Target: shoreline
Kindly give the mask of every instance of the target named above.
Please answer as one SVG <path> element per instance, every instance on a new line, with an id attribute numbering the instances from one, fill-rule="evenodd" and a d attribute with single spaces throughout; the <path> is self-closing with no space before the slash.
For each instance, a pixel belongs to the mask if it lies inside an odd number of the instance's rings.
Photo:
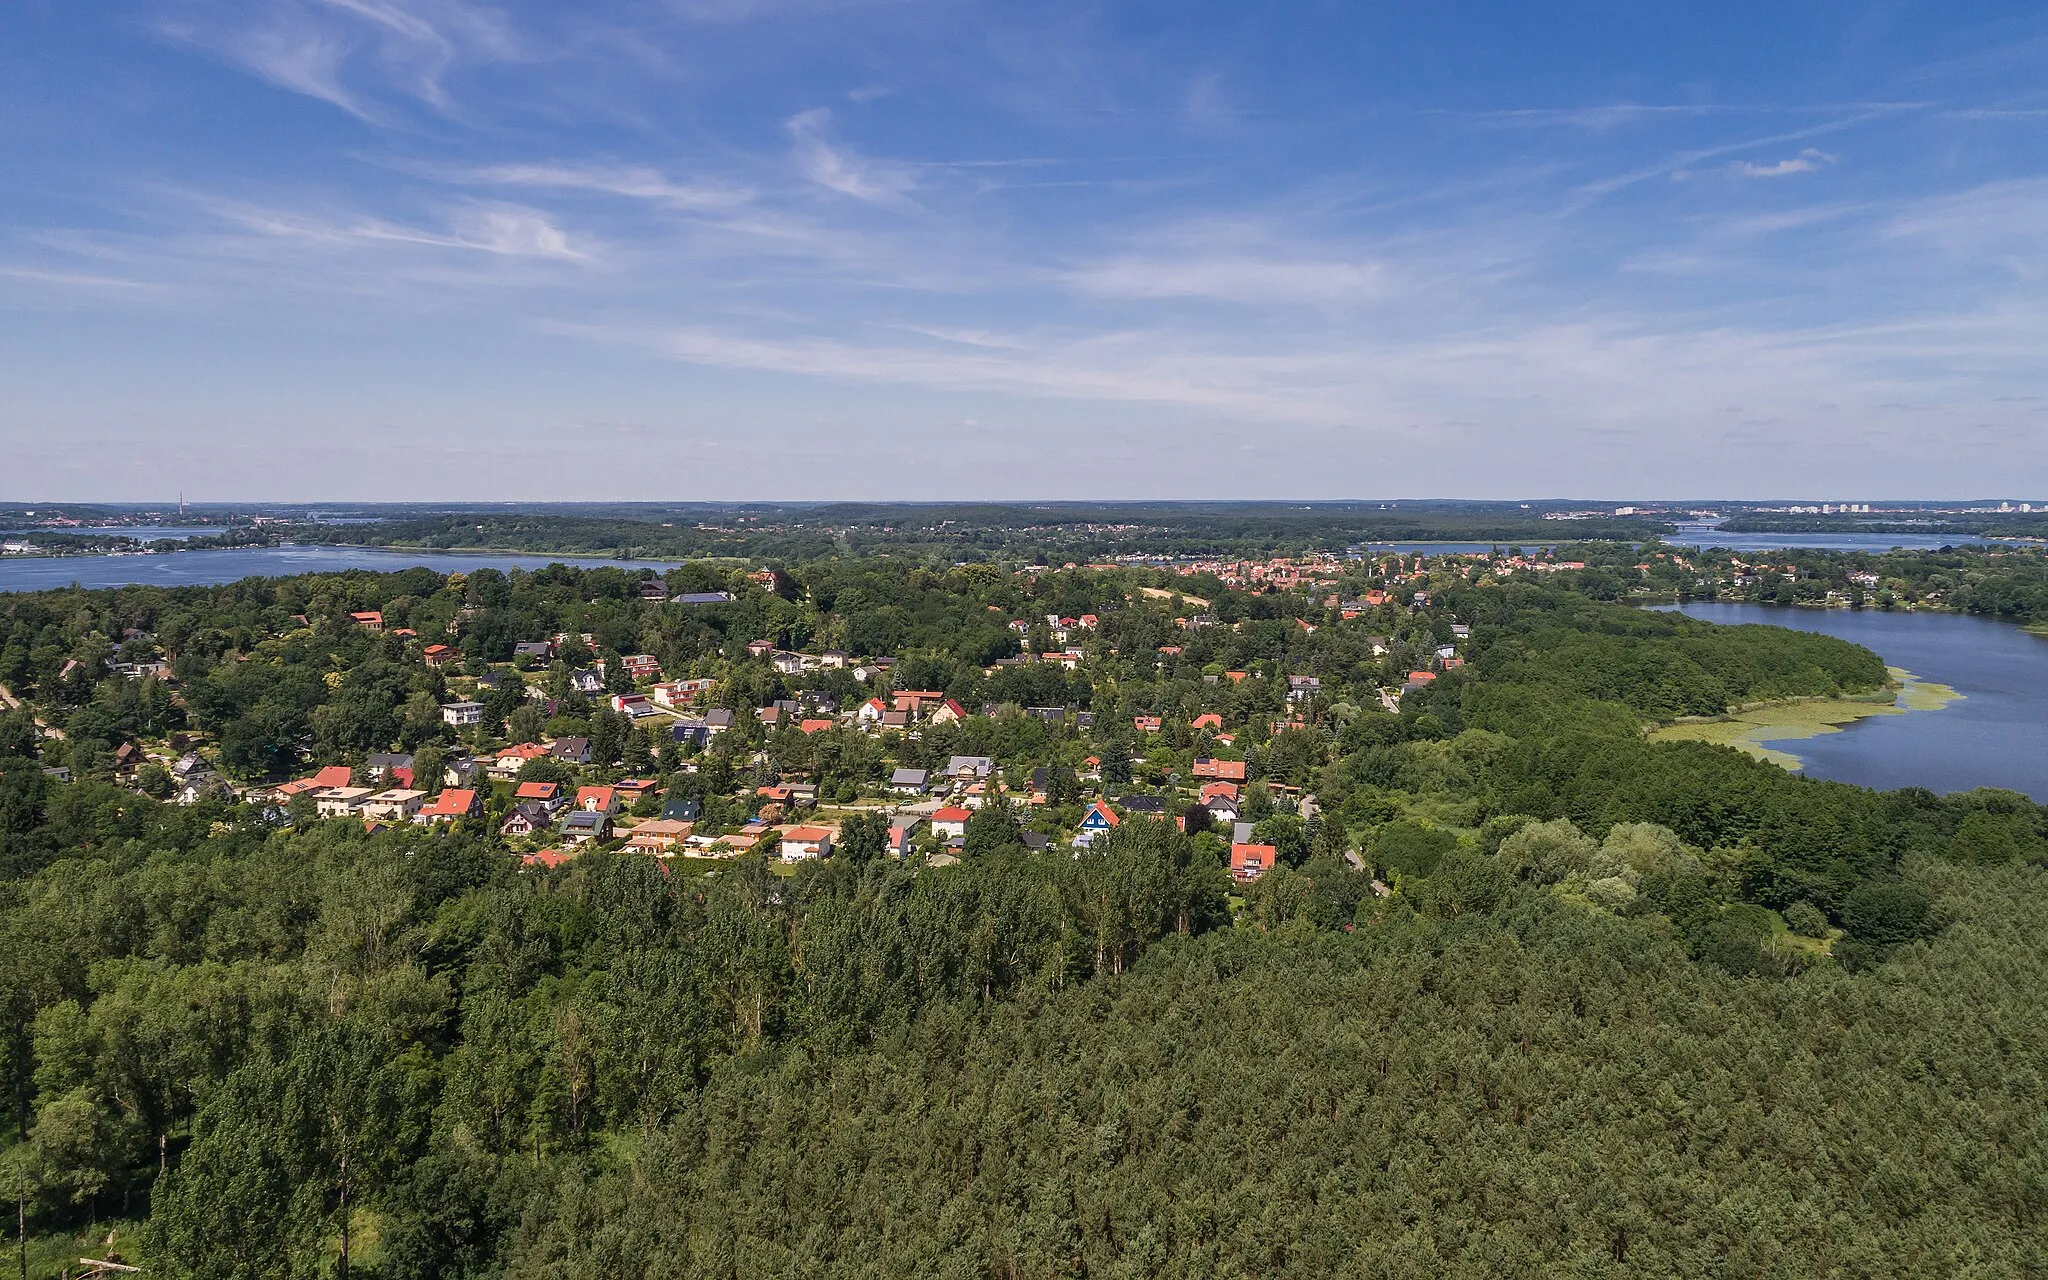
<path id="1" fill-rule="evenodd" d="M 1697 741 L 1732 747 L 1761 760 L 1797 773 L 1805 764 L 1796 754 L 1769 744 L 1804 740 L 1840 732 L 1846 726 L 1867 718 L 1939 710 L 1966 696 L 1949 686 L 1922 679 L 1901 667 L 1886 667 L 1890 680 L 1883 691 L 1829 698 L 1784 699 L 1738 707 L 1721 716 L 1684 718 L 1648 727 L 1646 737 L 1652 742 Z"/>

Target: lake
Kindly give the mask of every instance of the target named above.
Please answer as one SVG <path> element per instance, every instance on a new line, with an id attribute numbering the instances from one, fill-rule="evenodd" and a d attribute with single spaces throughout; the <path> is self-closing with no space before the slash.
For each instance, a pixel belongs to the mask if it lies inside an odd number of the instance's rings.
<path id="1" fill-rule="evenodd" d="M 37 591 L 77 585 L 90 588 L 136 585 L 171 587 L 228 583 L 252 576 L 286 576 L 358 569 L 391 572 L 422 566 L 444 573 L 485 568 L 536 570 L 554 562 L 584 567 L 611 565 L 659 570 L 676 566 L 680 561 L 633 561 L 607 558 L 483 553 L 415 552 L 327 546 L 281 546 L 274 547 L 176 551 L 160 554 L 52 557 L 0 556 L 0 592 Z"/>
<path id="2" fill-rule="evenodd" d="M 1983 786 L 2009 788 L 2048 803 L 2048 641 L 2013 625 L 1982 618 L 1950 614 L 1808 609 L 1720 603 L 1683 605 L 1685 614 L 1722 624 L 1760 623 L 1836 636 L 1864 646 L 1924 680 L 1950 686 L 1964 696 L 1939 710 L 1865 718 L 1836 733 L 1782 743 L 1778 748 L 1799 757 L 1807 775 L 1884 789 L 1919 786 L 1944 793 Z"/>
<path id="3" fill-rule="evenodd" d="M 1730 533 L 1713 526 L 1681 524 L 1666 540 L 1671 544 L 1699 549 L 1721 548 L 1740 553 L 1789 550 L 1851 551 L 1879 554 L 1898 548 L 1909 550 L 1936 550 L 1944 546 L 1991 545 L 1987 539 L 1955 534 L 1861 533 Z"/>
<path id="4" fill-rule="evenodd" d="M 227 526 L 158 526 L 137 525 L 133 526 L 83 526 L 43 528 L 25 528 L 4 531 L 0 536 L 7 536 L 33 533 L 81 536 L 121 536 L 144 542 L 156 540 L 184 540 L 197 536 L 213 536 L 227 531 Z"/>

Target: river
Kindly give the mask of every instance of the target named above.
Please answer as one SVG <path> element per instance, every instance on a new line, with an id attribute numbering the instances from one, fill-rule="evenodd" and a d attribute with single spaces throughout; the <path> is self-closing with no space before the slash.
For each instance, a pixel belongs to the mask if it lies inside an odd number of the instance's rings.
<path id="1" fill-rule="evenodd" d="M 415 552 L 328 546 L 281 546 L 273 547 L 175 551 L 158 554 L 0 557 L 0 592 L 38 591 L 76 585 L 91 588 L 137 585 L 172 587 L 228 583 L 252 576 L 285 576 L 359 569 L 388 572 L 423 566 L 440 572 L 471 571 L 483 567 L 538 569 L 555 562 L 584 567 L 611 565 L 659 570 L 674 567 L 679 561 L 635 561 L 606 558 L 484 553 Z"/>
<path id="2" fill-rule="evenodd" d="M 2048 802 L 2048 641 L 2005 622 L 1954 614 L 1807 609 L 1720 603 L 1683 605 L 1685 614 L 1722 624 L 1760 623 L 1832 635 L 1863 645 L 1924 680 L 1953 687 L 1963 697 L 1938 710 L 1872 717 L 1849 723 L 1840 732 L 1783 743 L 1779 748 L 1799 757 L 1805 774 L 1883 789 L 1922 786 L 1941 793 L 1993 786 L 2023 792 L 2038 802 Z"/>

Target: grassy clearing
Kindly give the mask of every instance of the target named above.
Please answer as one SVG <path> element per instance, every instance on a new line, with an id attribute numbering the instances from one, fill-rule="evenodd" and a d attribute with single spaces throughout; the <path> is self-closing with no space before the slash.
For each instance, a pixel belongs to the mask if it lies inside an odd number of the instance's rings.
<path id="1" fill-rule="evenodd" d="M 1803 766 L 1798 756 L 1767 744 L 1806 739 L 1841 731 L 1842 726 L 1872 716 L 1939 710 L 1964 695 L 1945 685 L 1924 681 L 1901 668 L 1888 668 L 1894 686 L 1883 695 L 1789 701 L 1749 709 L 1717 719 L 1684 721 L 1651 730 L 1652 741 L 1703 741 L 1732 747 L 1793 771 Z"/>

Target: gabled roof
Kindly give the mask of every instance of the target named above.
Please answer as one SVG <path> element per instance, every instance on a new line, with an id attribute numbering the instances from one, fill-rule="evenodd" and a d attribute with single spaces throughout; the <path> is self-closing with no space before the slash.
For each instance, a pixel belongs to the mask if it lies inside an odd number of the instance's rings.
<path id="1" fill-rule="evenodd" d="M 335 788 L 351 786 L 351 770 L 345 765 L 333 765 L 320 768 L 312 778 L 315 785 L 321 788 Z"/>
<path id="2" fill-rule="evenodd" d="M 528 781 L 518 785 L 515 791 L 515 800 L 547 800 L 555 798 L 561 789 L 561 783 L 549 781 Z"/>
<path id="3" fill-rule="evenodd" d="M 1096 825 L 1112 827 L 1119 825 L 1120 819 L 1106 804 L 1098 801 L 1092 804 L 1084 815 L 1080 825 L 1087 826 L 1093 821 Z"/>
<path id="4" fill-rule="evenodd" d="M 432 804 L 420 810 L 420 816 L 445 817 L 466 817 L 476 803 L 476 792 L 469 789 L 444 789 Z"/>
<path id="5" fill-rule="evenodd" d="M 967 809 L 953 806 L 940 809 L 931 815 L 933 822 L 965 822 L 973 816 L 971 811 Z"/>

